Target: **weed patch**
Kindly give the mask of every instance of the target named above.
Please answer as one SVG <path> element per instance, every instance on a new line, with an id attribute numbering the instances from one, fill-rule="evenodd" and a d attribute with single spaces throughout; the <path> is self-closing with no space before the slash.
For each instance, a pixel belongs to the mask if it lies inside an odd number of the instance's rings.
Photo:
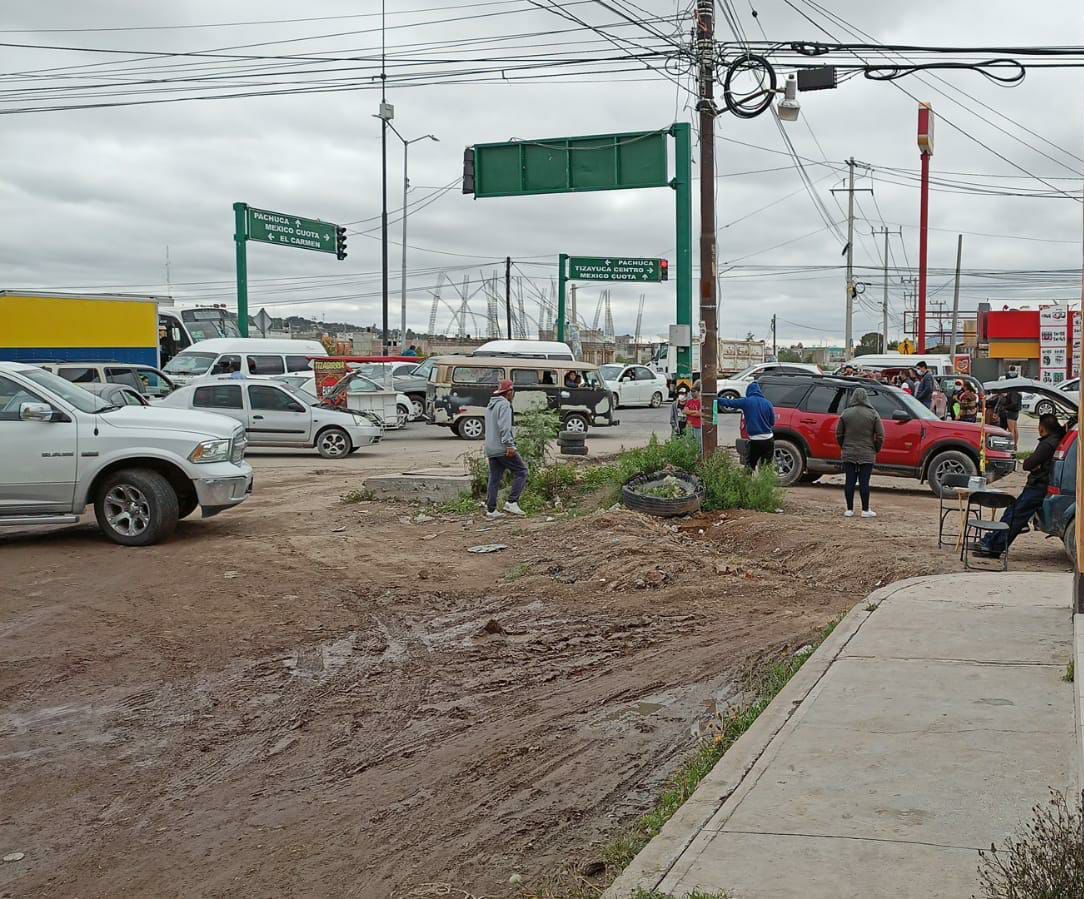
<path id="1" fill-rule="evenodd" d="M 366 487 L 352 489 L 341 496 L 339 501 L 345 504 L 354 504 L 373 500 L 375 496 L 374 492 L 370 489 Z"/>

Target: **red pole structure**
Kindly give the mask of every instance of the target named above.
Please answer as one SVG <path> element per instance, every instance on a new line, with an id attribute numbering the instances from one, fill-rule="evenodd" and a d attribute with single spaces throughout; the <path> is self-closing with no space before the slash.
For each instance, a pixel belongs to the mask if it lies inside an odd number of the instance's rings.
<path id="1" fill-rule="evenodd" d="M 928 215 L 929 163 L 933 153 L 933 116 L 932 107 L 927 103 L 920 103 L 918 111 L 918 130 L 917 139 L 921 155 L 920 223 L 919 244 L 919 265 L 917 314 L 918 318 L 917 333 L 917 353 L 924 354 L 927 348 L 926 339 L 927 266 L 928 244 Z"/>

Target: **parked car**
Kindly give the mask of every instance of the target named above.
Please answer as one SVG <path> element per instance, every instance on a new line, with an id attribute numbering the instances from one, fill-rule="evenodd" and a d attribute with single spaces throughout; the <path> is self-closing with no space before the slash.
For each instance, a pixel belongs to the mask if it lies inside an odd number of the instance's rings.
<path id="1" fill-rule="evenodd" d="M 760 387 L 776 409 L 775 460 L 781 484 L 788 487 L 800 481 L 812 483 L 825 474 L 842 472 L 841 451 L 834 434 L 840 413 L 847 407 L 854 387 L 863 386 L 884 423 L 885 443 L 877 458 L 874 473 L 926 481 L 937 496 L 947 492 L 941 481 L 948 474 L 972 475 L 978 473 L 982 434 L 985 440 L 986 477 L 993 482 L 1015 470 L 1016 460 L 1011 436 L 1005 430 L 975 423 L 944 421 L 908 394 L 896 388 L 868 380 L 807 374 L 770 374 L 759 379 Z M 743 421 L 736 448 L 743 459 L 747 453 L 748 441 Z"/>
<path id="2" fill-rule="evenodd" d="M 213 338 L 198 342 L 174 356 L 166 365 L 165 372 L 179 385 L 187 384 L 204 377 L 230 373 L 231 366 L 245 375 L 280 375 L 289 372 L 311 371 L 311 358 L 326 356 L 328 352 L 318 340 L 303 340 L 250 338 Z"/>
<path id="3" fill-rule="evenodd" d="M 45 361 L 35 363 L 46 370 L 51 371 L 70 381 L 82 385 L 111 383 L 128 385 L 149 397 L 158 398 L 166 396 L 176 388 L 176 384 L 163 372 L 151 366 L 140 364 L 114 362 Z"/>
<path id="4" fill-rule="evenodd" d="M 1036 406 L 1042 403 L 1044 414 L 1058 414 L 1066 419 L 1067 431 L 1055 454 L 1053 468 L 1046 498 L 1032 523 L 1039 531 L 1063 540 L 1067 554 L 1076 563 L 1076 541 L 1075 530 L 1076 472 L 1079 431 L 1077 421 L 1079 399 L 1061 385 L 1053 386 L 1029 379 L 1017 378 L 990 382 L 984 386 L 991 395 L 1011 390 L 1036 397 Z"/>
<path id="5" fill-rule="evenodd" d="M 798 374 L 821 374 L 821 369 L 816 364 L 766 362 L 752 366 L 730 378 L 720 379 L 717 383 L 717 395 L 724 398 L 732 399 L 744 396 L 749 385 L 763 376 L 775 373 Z M 736 410 L 721 410 L 719 411 L 732 412 Z"/>
<path id="6" fill-rule="evenodd" d="M 598 367 L 590 363 L 510 357 L 444 356 L 436 357 L 427 388 L 426 413 L 429 423 L 449 427 L 462 439 L 481 440 L 485 435 L 484 414 L 492 394 L 501 380 L 510 379 L 517 388 L 512 404 L 515 414 L 537 409 L 550 409 L 558 413 L 564 430 L 585 433 L 589 427 L 618 425 L 611 394 L 599 374 Z M 565 378 L 572 371 L 582 380 L 576 388 L 565 387 Z"/>
<path id="7" fill-rule="evenodd" d="M 396 388 L 410 399 L 413 420 L 425 419 L 425 406 L 426 390 L 430 374 L 435 363 L 435 357 L 430 357 L 416 366 L 408 372 L 404 373 L 397 367 L 398 374 L 393 373 Z"/>
<path id="8" fill-rule="evenodd" d="M 659 407 L 670 392 L 665 374 L 657 373 L 642 365 L 607 364 L 600 367 L 599 372 L 615 400 L 615 408 L 622 406 L 649 406 L 655 408 Z"/>
<path id="9" fill-rule="evenodd" d="M 98 524 L 109 539 L 127 546 L 145 546 L 168 538 L 179 520 L 201 507 L 205 518 L 243 502 L 252 490 L 252 470 L 244 460 L 246 441 L 243 428 L 221 416 L 155 406 L 114 405 L 55 374 L 27 364 L 0 362 L 0 443 L 4 448 L 4 464 L 0 466 L 0 526 L 23 526 L 77 523 L 87 505 L 93 505 Z"/>
<path id="10" fill-rule="evenodd" d="M 1022 392 L 1022 410 L 1037 417 L 1046 414 L 1055 412 L 1058 406 L 1056 398 L 1037 392 Z M 1053 386 L 1052 389 L 1062 392 L 1078 405 L 1080 398 L 1080 378 L 1075 378 Z"/>
<path id="11" fill-rule="evenodd" d="M 149 399 L 135 389 L 126 384 L 82 384 L 82 388 L 99 397 L 112 406 L 122 406 L 126 405 L 141 406 L 151 405 Z"/>
<path id="12" fill-rule="evenodd" d="M 313 397 L 294 386 L 265 379 L 210 380 L 180 388 L 157 405 L 210 411 L 233 418 L 243 425 L 250 446 L 296 447 L 315 448 L 322 457 L 330 459 L 342 458 L 364 446 L 379 443 L 383 430 L 363 415 L 320 405 Z"/>
<path id="13" fill-rule="evenodd" d="M 383 403 L 366 404 L 358 402 L 351 403 L 349 398 L 369 394 L 387 393 L 396 388 L 384 388 L 382 380 L 375 380 L 352 370 L 328 393 L 323 398 L 323 403 L 340 408 L 349 408 L 355 411 L 371 410 L 382 427 L 390 430 L 403 428 L 411 418 L 412 404 L 410 398 L 401 393 L 395 392 L 394 405 L 385 410 Z M 294 385 L 314 399 L 318 399 L 315 374 L 298 374 L 278 376 L 271 379 Z M 344 401 L 339 398 L 345 393 Z"/>

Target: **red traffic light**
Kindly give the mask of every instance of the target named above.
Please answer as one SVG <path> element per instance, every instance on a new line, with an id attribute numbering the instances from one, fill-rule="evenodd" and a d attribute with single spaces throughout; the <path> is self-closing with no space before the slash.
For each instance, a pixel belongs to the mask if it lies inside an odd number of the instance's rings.
<path id="1" fill-rule="evenodd" d="M 660 280 L 664 281 L 668 280 L 668 275 L 669 265 L 668 260 L 664 259 L 659 260 L 660 274 Z"/>

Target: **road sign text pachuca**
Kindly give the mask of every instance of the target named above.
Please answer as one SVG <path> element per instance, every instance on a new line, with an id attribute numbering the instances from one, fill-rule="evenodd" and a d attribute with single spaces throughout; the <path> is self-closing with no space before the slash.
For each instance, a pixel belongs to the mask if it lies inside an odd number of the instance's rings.
<path id="1" fill-rule="evenodd" d="M 572 281 L 612 281 L 658 282 L 662 280 L 662 260 L 655 258 L 579 257 L 571 256 L 569 260 L 569 268 L 568 279 Z"/>
<path id="2" fill-rule="evenodd" d="M 336 254 L 336 224 L 329 223 L 253 208 L 248 208 L 247 235 L 249 240 Z"/>

